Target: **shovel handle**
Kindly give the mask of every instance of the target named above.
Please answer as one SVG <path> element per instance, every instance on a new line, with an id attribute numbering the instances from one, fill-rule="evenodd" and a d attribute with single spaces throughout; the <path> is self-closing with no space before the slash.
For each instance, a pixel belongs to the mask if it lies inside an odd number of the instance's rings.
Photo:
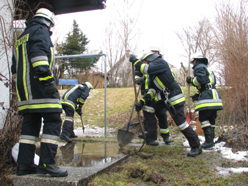
<path id="1" fill-rule="evenodd" d="M 129 119 L 127 127 L 127 132 L 129 129 L 130 125 L 133 113 L 136 101 L 136 100 L 135 98 L 134 102 L 131 113 Z M 141 88 L 141 86 L 140 86 L 137 94 L 139 94 L 139 92 Z"/>
<path id="2" fill-rule="evenodd" d="M 130 127 L 130 121 L 127 125 L 127 127 L 126 131 L 128 131 Z"/>
<path id="3" fill-rule="evenodd" d="M 85 128 L 83 122 L 83 117 L 81 113 L 81 117 L 80 115 L 82 126 L 83 132 L 84 134 L 84 130 Z"/>
<path id="4" fill-rule="evenodd" d="M 134 67 L 132 64 L 132 68 L 133 82 L 134 86 L 135 100 L 136 104 L 138 104 L 138 101 L 137 96 L 138 96 L 136 92 L 137 92 L 136 88 L 135 77 L 134 71 Z M 138 117 L 142 132 L 142 133 L 144 137 L 144 141 L 146 141 L 146 135 L 145 137 L 144 127 L 141 120 L 140 116 L 140 112 L 136 112 L 138 113 Z"/>

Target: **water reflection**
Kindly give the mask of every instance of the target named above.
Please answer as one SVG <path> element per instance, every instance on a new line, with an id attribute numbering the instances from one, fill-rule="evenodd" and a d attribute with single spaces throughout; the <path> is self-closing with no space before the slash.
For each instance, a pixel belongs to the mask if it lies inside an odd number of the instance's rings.
<path id="1" fill-rule="evenodd" d="M 91 167 L 96 166 L 102 164 L 108 163 L 114 160 L 119 159 L 119 157 L 123 155 L 120 151 L 119 153 L 119 147 L 117 143 L 94 143 L 76 142 L 72 142 L 58 148 L 57 154 L 55 158 L 57 164 L 60 165 L 66 166 L 83 167 Z"/>

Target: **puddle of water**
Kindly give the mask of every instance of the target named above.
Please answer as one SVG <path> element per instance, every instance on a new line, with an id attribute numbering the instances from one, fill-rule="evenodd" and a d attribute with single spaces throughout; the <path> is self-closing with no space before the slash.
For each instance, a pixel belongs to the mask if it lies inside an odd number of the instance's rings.
<path id="1" fill-rule="evenodd" d="M 57 154 L 55 158 L 56 164 L 59 165 L 64 166 L 85 167 L 94 167 L 103 164 L 111 162 L 118 159 L 123 155 L 120 151 L 120 146 L 116 143 L 92 143 L 78 142 L 74 142 L 72 143 L 68 143 L 64 145 L 58 147 Z"/>

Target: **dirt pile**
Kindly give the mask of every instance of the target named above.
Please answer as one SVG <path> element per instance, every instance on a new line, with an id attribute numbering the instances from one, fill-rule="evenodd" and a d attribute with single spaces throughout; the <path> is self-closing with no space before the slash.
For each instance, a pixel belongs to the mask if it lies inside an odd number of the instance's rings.
<path id="1" fill-rule="evenodd" d="M 232 149 L 233 152 L 242 151 L 247 151 L 248 149 L 248 142 L 247 144 L 248 138 L 248 124 L 245 125 L 240 126 L 236 126 L 231 130 L 227 130 L 229 131 L 224 132 L 220 135 L 218 141 L 216 142 L 222 142 L 222 141 L 226 142 L 225 147 L 233 148 Z"/>

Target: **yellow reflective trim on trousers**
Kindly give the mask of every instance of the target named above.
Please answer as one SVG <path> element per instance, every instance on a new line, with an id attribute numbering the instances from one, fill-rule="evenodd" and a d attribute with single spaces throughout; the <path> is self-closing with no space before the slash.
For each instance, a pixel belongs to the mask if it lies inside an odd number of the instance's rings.
<path id="1" fill-rule="evenodd" d="M 180 103 L 184 101 L 185 101 L 185 97 L 183 97 L 181 98 L 176 100 L 170 103 L 173 105 L 179 104 Z"/>
<path id="2" fill-rule="evenodd" d="M 216 91 L 213 89 L 212 88 L 213 99 L 216 99 Z"/>
<path id="3" fill-rule="evenodd" d="M 40 81 L 43 81 L 53 78 L 53 75 L 50 76 L 39 78 Z"/>
<path id="4" fill-rule="evenodd" d="M 161 135 L 162 134 L 166 134 L 169 133 L 169 130 L 165 131 L 160 130 Z"/>
<path id="5" fill-rule="evenodd" d="M 64 121 L 68 121 L 73 122 L 75 120 L 73 119 L 65 118 Z"/>
<path id="6" fill-rule="evenodd" d="M 75 107 L 74 104 L 70 103 L 71 102 L 61 101 L 61 104 L 65 104 L 70 105 L 75 111 Z"/>
<path id="7" fill-rule="evenodd" d="M 197 109 L 205 107 L 210 107 L 223 106 L 221 102 L 217 103 L 205 103 L 198 105 L 197 105 L 195 109 Z"/>
<path id="8" fill-rule="evenodd" d="M 164 89 L 165 87 L 165 86 L 158 77 L 157 75 L 155 78 L 155 79 L 160 86 L 160 87 Z"/>
<path id="9" fill-rule="evenodd" d="M 38 61 L 36 62 L 35 62 L 32 64 L 33 68 L 38 67 L 36 66 L 47 65 L 48 67 L 48 64 L 49 66 L 48 61 Z"/>
<path id="10" fill-rule="evenodd" d="M 211 125 L 212 124 L 209 123 L 201 125 L 201 128 L 203 128 L 211 126 Z"/>
<path id="11" fill-rule="evenodd" d="M 62 105 L 60 104 L 38 104 L 34 105 L 25 105 L 18 107 L 19 111 L 27 109 L 38 109 L 53 108 L 62 108 Z"/>
<path id="12" fill-rule="evenodd" d="M 50 47 L 51 54 L 51 58 L 50 65 L 49 67 L 52 72 L 52 68 L 54 57 L 54 52 L 53 47 Z"/>
<path id="13" fill-rule="evenodd" d="M 19 143 L 23 143 L 27 144 L 36 145 L 36 141 L 25 139 L 21 139 L 20 138 Z"/>
<path id="14" fill-rule="evenodd" d="M 23 81 L 24 91 L 26 99 L 26 100 L 30 100 L 29 99 L 26 81 L 26 70 L 27 72 L 26 65 L 26 60 L 25 55 L 26 57 L 25 52 L 25 46 L 26 45 L 22 44 L 22 48 L 23 62 Z"/>
<path id="15" fill-rule="evenodd" d="M 47 143 L 57 145 L 59 144 L 59 141 L 50 139 L 46 139 L 42 138 L 41 141 L 41 143 Z"/>

